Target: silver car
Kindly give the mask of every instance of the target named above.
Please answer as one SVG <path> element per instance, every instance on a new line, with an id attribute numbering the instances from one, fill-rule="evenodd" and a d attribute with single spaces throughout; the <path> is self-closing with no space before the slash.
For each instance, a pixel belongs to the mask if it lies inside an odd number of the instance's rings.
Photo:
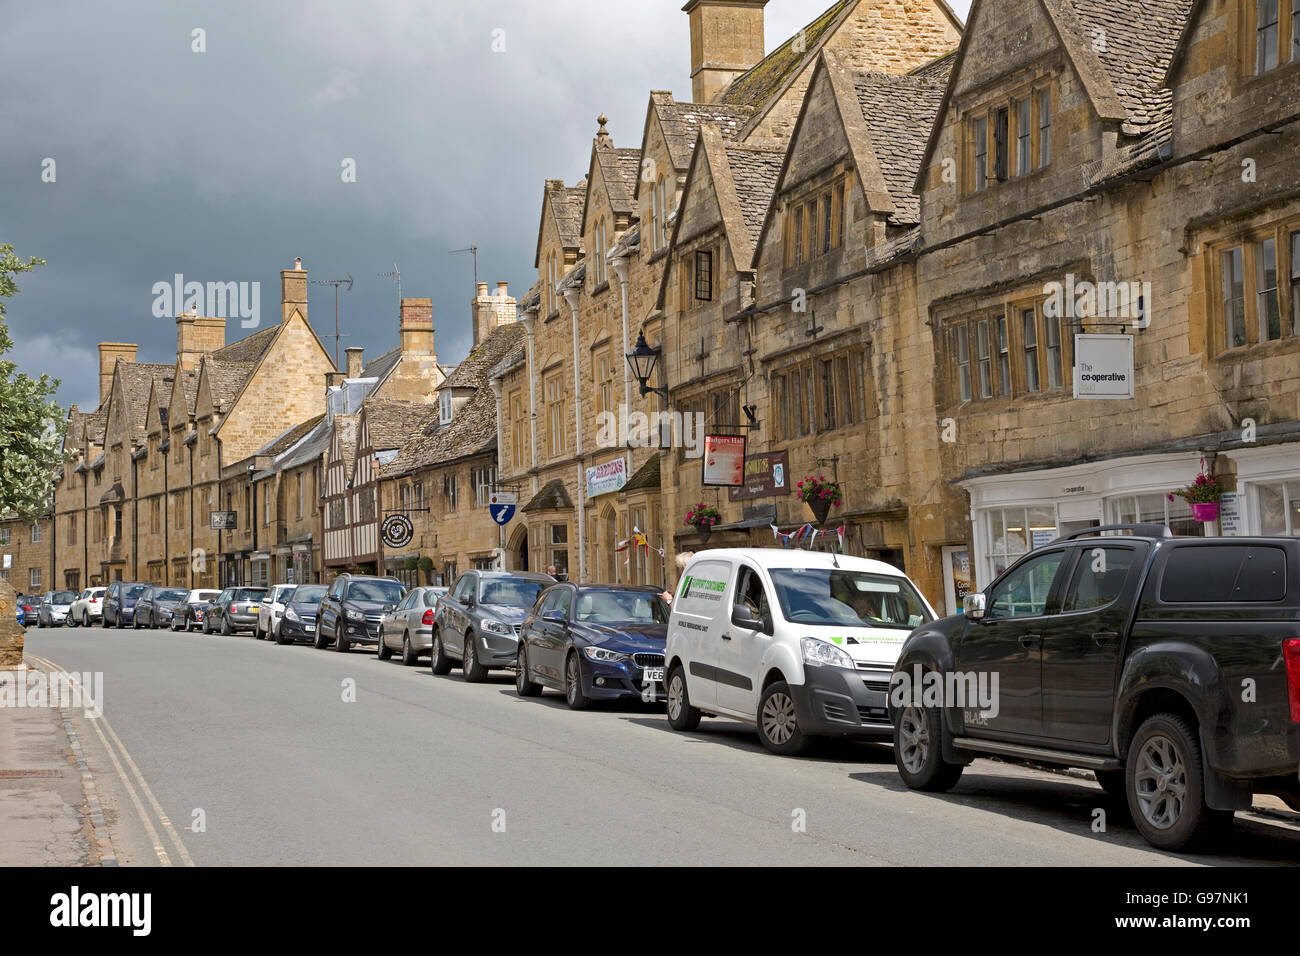
<path id="1" fill-rule="evenodd" d="M 37 627 L 44 627 L 65 626 L 71 605 L 77 599 L 77 595 L 74 591 L 61 590 L 47 592 L 41 596 L 37 617 Z"/>
<path id="2" fill-rule="evenodd" d="M 449 674 L 453 660 L 460 660 L 465 680 L 469 682 L 483 682 L 491 669 L 514 668 L 521 624 L 542 590 L 555 583 L 555 578 L 545 574 L 472 570 L 463 573 L 450 593 L 440 598 L 435 614 L 431 670 L 436 675 Z"/>
<path id="3" fill-rule="evenodd" d="M 409 592 L 396 607 L 384 613 L 380 620 L 378 656 L 381 661 L 390 659 L 394 651 L 400 650 L 402 665 L 414 666 L 420 656 L 430 654 L 432 647 L 432 631 L 439 595 L 446 592 L 447 588 L 425 587 L 416 587 Z"/>

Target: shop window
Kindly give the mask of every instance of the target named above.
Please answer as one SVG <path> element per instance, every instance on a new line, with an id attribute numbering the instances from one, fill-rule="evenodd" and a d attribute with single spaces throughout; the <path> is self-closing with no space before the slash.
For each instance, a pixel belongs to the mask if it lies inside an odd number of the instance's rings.
<path id="1" fill-rule="evenodd" d="M 1184 537 L 1199 537 L 1204 535 L 1204 525 L 1192 517 L 1190 505 L 1182 499 L 1177 497 L 1170 501 L 1167 494 L 1159 492 L 1124 496 L 1107 499 L 1106 508 L 1111 523 L 1120 524 L 1149 523 L 1166 525 L 1174 535 Z"/>
<path id="2" fill-rule="evenodd" d="M 1259 531 L 1262 536 L 1300 536 L 1300 480 L 1259 485 L 1256 490 L 1257 509 L 1259 516 Z"/>
<path id="3" fill-rule="evenodd" d="M 1032 550 L 1050 543 L 1058 536 L 1055 509 L 1051 506 L 1039 506 L 987 510 L 985 514 L 988 547 L 985 556 L 990 578 L 998 576 L 1020 557 Z"/>

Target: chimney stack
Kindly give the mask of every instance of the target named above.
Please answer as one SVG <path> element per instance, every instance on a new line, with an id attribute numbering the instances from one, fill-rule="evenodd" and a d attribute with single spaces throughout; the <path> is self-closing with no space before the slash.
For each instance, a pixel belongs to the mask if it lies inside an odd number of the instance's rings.
<path id="1" fill-rule="evenodd" d="M 307 272 L 302 266 L 302 261 L 300 257 L 295 259 L 293 269 L 281 270 L 282 290 L 282 321 L 287 319 L 296 308 L 305 320 L 308 316 L 307 295 Z"/>
<path id="2" fill-rule="evenodd" d="M 430 298 L 402 298 L 400 310 L 401 318 L 399 334 L 401 353 L 404 358 L 415 356 L 425 356 L 431 358 L 436 364 L 436 356 L 432 315 L 432 303 Z"/>
<path id="3" fill-rule="evenodd" d="M 203 354 L 219 350 L 225 346 L 225 318 L 199 316 L 194 312 L 180 314 L 176 317 L 177 331 L 177 360 L 185 370 L 195 370 Z"/>
<path id="4" fill-rule="evenodd" d="M 761 61 L 764 56 L 764 8 L 769 0 L 688 0 L 682 10 L 688 14 L 690 27 L 692 95 L 694 103 L 713 103 L 730 83 Z"/>
<path id="5" fill-rule="evenodd" d="M 350 347 L 345 349 L 347 376 L 350 379 L 356 379 L 361 377 L 363 366 L 363 359 L 364 347 Z"/>
<path id="6" fill-rule="evenodd" d="M 471 304 L 473 320 L 474 345 L 476 346 L 486 340 L 496 327 L 517 321 L 517 301 L 508 294 L 508 282 L 498 281 L 495 295 L 488 295 L 488 282 L 478 282 L 478 295 Z"/>
<path id="7" fill-rule="evenodd" d="M 108 342 L 102 342 L 98 344 L 99 360 L 100 390 L 99 406 L 103 407 L 110 393 L 115 366 L 119 359 L 128 363 L 135 363 L 139 345 L 135 344 Z"/>

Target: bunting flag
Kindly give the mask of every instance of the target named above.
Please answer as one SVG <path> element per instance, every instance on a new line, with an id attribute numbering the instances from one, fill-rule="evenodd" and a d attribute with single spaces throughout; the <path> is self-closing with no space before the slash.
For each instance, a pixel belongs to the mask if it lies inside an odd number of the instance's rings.
<path id="1" fill-rule="evenodd" d="M 812 525 L 807 523 L 789 532 L 783 532 L 774 524 L 770 525 L 775 541 L 780 542 L 782 548 L 787 548 L 791 541 L 801 541 L 808 538 L 810 550 L 814 545 L 818 536 L 825 536 L 833 533 L 837 536 L 840 550 L 843 551 L 845 529 L 843 525 L 831 530 L 818 530 Z"/>

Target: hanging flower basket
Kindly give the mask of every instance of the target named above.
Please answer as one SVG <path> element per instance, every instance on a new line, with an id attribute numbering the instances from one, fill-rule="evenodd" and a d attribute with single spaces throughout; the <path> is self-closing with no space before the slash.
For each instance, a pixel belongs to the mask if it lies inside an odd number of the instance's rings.
<path id="1" fill-rule="evenodd" d="M 797 484 L 797 496 L 808 505 L 819 525 L 824 525 L 832 508 L 840 505 L 842 500 L 841 486 L 834 482 L 827 482 L 823 476 L 814 477 L 808 476 Z"/>
<path id="2" fill-rule="evenodd" d="M 1196 502 L 1190 504 L 1191 510 L 1194 519 L 1201 522 L 1209 522 L 1217 520 L 1220 506 L 1218 501 L 1212 502 Z"/>
<path id="3" fill-rule="evenodd" d="M 1190 506 L 1194 519 L 1201 522 L 1215 521 L 1219 514 L 1219 503 L 1222 489 L 1218 476 L 1208 475 L 1202 471 L 1191 485 L 1172 493 L 1167 496 L 1171 502 L 1176 497 L 1182 497 Z"/>
<path id="4" fill-rule="evenodd" d="M 709 540 L 714 526 L 720 521 L 721 515 L 717 508 L 710 506 L 703 502 L 699 502 L 696 506 L 688 511 L 685 519 L 684 524 L 693 528 L 700 534 L 705 543 Z"/>

